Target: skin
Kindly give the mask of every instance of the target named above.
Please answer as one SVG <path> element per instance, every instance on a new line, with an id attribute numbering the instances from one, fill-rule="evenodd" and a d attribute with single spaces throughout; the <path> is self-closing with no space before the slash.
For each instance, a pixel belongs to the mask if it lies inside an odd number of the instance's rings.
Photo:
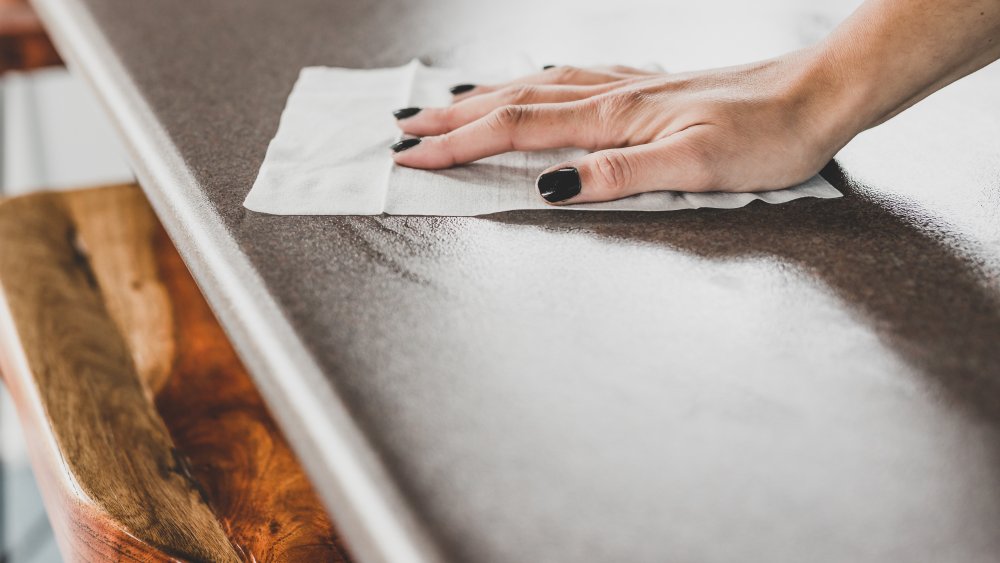
<path id="1" fill-rule="evenodd" d="M 544 173 L 569 167 L 578 169 L 582 187 L 580 194 L 559 204 L 607 201 L 647 191 L 762 191 L 786 187 L 809 179 L 858 133 L 883 123 L 934 92 L 1000 58 L 1000 0 L 869 0 L 819 44 L 772 59 L 740 66 L 679 74 L 651 73 L 626 67 L 600 68 L 557 67 L 504 84 L 481 85 L 457 97 L 449 108 L 428 108 L 398 123 L 404 133 L 422 138 L 422 143 L 392 156 L 399 165 L 425 169 L 447 168 L 509 151 L 577 147 L 591 152 L 576 161 L 556 163 Z"/>

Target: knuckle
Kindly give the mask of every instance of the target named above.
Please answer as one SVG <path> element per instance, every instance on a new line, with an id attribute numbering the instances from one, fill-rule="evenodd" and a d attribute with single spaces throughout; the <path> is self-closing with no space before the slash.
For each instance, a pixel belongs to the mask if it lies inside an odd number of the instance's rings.
<path id="1" fill-rule="evenodd" d="M 514 129 L 526 119 L 528 115 L 528 108 L 522 105 L 507 105 L 497 109 L 491 114 L 489 123 L 492 128 L 498 130 L 507 130 Z"/>
<path id="2" fill-rule="evenodd" d="M 634 89 L 629 89 L 610 92 L 596 97 L 594 102 L 597 102 L 602 119 L 612 120 L 631 115 L 649 105 L 651 101 L 651 95 L 640 90 Z"/>
<path id="3" fill-rule="evenodd" d="M 625 133 L 634 121 L 634 115 L 628 107 L 620 103 L 618 99 L 611 95 L 604 95 L 593 100 L 593 116 L 595 120 L 595 132 L 599 137 L 598 141 L 605 146 L 622 146 L 629 143 Z"/>
<path id="4" fill-rule="evenodd" d="M 603 109 L 605 105 L 601 95 L 597 95 L 570 103 L 575 106 L 579 112 L 591 115 L 600 113 Z"/>
<path id="5" fill-rule="evenodd" d="M 600 152 L 595 155 L 593 163 L 593 170 L 599 181 L 608 190 L 615 193 L 620 193 L 626 191 L 632 183 L 634 172 L 630 159 L 620 150 L 613 149 Z"/>
<path id="6" fill-rule="evenodd" d="M 589 98 L 566 104 L 569 111 L 569 118 L 584 125 L 578 129 L 578 139 L 581 147 L 588 148 L 591 152 L 609 147 L 608 139 L 614 137 L 612 131 L 621 123 L 605 111 L 604 107 L 597 98 Z"/>
<path id="7" fill-rule="evenodd" d="M 504 88 L 500 97 L 509 104 L 521 104 L 529 102 L 537 97 L 537 88 L 530 85 L 515 85 Z"/>
<path id="8" fill-rule="evenodd" d="M 436 137 L 439 151 L 446 156 L 450 163 L 448 166 L 452 166 L 456 163 L 455 154 L 455 136 L 453 132 L 449 132 Z"/>
<path id="9" fill-rule="evenodd" d="M 649 104 L 652 100 L 652 96 L 643 90 L 630 88 L 625 90 L 619 91 L 612 94 L 614 101 L 623 108 L 640 108 Z"/>
<path id="10" fill-rule="evenodd" d="M 439 120 L 446 127 L 449 129 L 454 129 L 461 125 L 460 108 L 456 105 L 452 105 L 440 109 L 438 114 Z"/>
<path id="11" fill-rule="evenodd" d="M 598 123 L 602 124 L 608 124 L 618 122 L 621 115 L 621 107 L 612 95 L 607 94 L 592 98 L 590 103 L 597 119 Z"/>

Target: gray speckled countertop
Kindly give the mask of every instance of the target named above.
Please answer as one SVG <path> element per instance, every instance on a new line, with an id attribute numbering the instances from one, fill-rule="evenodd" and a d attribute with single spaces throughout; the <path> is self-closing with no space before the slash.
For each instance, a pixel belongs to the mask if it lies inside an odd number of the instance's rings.
<path id="1" fill-rule="evenodd" d="M 1000 104 L 1000 67 L 989 67 L 853 141 L 823 173 L 847 194 L 844 199 L 660 214 L 519 212 L 480 218 L 366 217 L 279 217 L 253 214 L 242 207 L 294 79 L 302 65 L 387 66 L 419 56 L 436 63 L 482 53 L 526 52 L 555 64 L 595 58 L 689 69 L 768 56 L 815 41 L 851 9 L 853 2 L 717 1 L 528 2 L 301 0 L 35 0 L 74 69 L 89 79 L 122 129 L 144 187 L 361 559 L 484 561 L 1000 561 Z"/>

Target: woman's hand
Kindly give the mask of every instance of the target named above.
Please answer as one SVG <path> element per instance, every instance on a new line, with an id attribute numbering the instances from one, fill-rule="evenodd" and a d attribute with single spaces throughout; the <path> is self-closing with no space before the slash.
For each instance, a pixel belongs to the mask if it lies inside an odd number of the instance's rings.
<path id="1" fill-rule="evenodd" d="M 395 112 L 403 131 L 423 139 L 408 139 L 392 146 L 399 165 L 430 169 L 446 168 L 508 151 L 576 147 L 594 152 L 576 161 L 556 163 L 538 178 L 539 193 L 550 203 L 579 203 L 611 200 L 646 191 L 751 191 L 783 188 L 808 179 L 858 132 L 889 119 L 938 89 L 1000 58 L 1000 4 L 995 0 L 869 0 L 819 45 L 778 58 L 738 67 L 684 74 L 654 74 L 628 68 L 599 69 L 555 68 L 504 85 L 455 87 L 455 103 L 447 108 L 408 108 Z"/>
<path id="2" fill-rule="evenodd" d="M 580 203 L 612 200 L 642 192 L 660 190 L 703 191 L 755 191 L 787 187 L 806 180 L 822 168 L 853 133 L 834 129 L 824 104 L 831 96 L 811 94 L 819 84 L 811 73 L 809 54 L 801 54 L 741 67 L 686 74 L 651 73 L 624 67 L 608 69 L 553 68 L 503 85 L 483 85 L 460 93 L 450 107 L 397 112 L 402 130 L 423 140 L 395 154 L 397 164 L 426 169 L 446 168 L 508 151 L 576 147 L 594 152 L 576 161 L 555 163 L 538 178 L 539 193 L 550 203 Z"/>

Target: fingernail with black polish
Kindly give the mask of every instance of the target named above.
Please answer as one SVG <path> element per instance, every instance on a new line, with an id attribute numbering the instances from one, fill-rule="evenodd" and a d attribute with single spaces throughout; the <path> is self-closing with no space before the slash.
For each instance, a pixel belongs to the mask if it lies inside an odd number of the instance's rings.
<path id="1" fill-rule="evenodd" d="M 543 66 L 543 70 L 548 70 L 556 67 L 556 65 L 550 65 L 552 64 Z"/>
<path id="2" fill-rule="evenodd" d="M 560 169 L 543 174 L 538 178 L 537 187 L 541 196 L 548 202 L 553 203 L 564 201 L 576 196 L 581 192 L 581 183 L 579 174 L 576 168 L 569 167 Z"/>
<path id="3" fill-rule="evenodd" d="M 458 95 L 470 91 L 476 87 L 474 84 L 459 84 L 450 88 L 451 95 Z"/>
<path id="4" fill-rule="evenodd" d="M 406 119 L 415 115 L 419 113 L 423 109 L 419 107 L 407 107 L 409 108 L 404 108 L 393 111 L 393 116 L 398 120 Z"/>
<path id="5" fill-rule="evenodd" d="M 421 142 L 422 138 L 411 138 L 407 139 L 404 139 L 394 144 L 389 147 L 396 153 L 404 151 L 417 145 Z"/>

